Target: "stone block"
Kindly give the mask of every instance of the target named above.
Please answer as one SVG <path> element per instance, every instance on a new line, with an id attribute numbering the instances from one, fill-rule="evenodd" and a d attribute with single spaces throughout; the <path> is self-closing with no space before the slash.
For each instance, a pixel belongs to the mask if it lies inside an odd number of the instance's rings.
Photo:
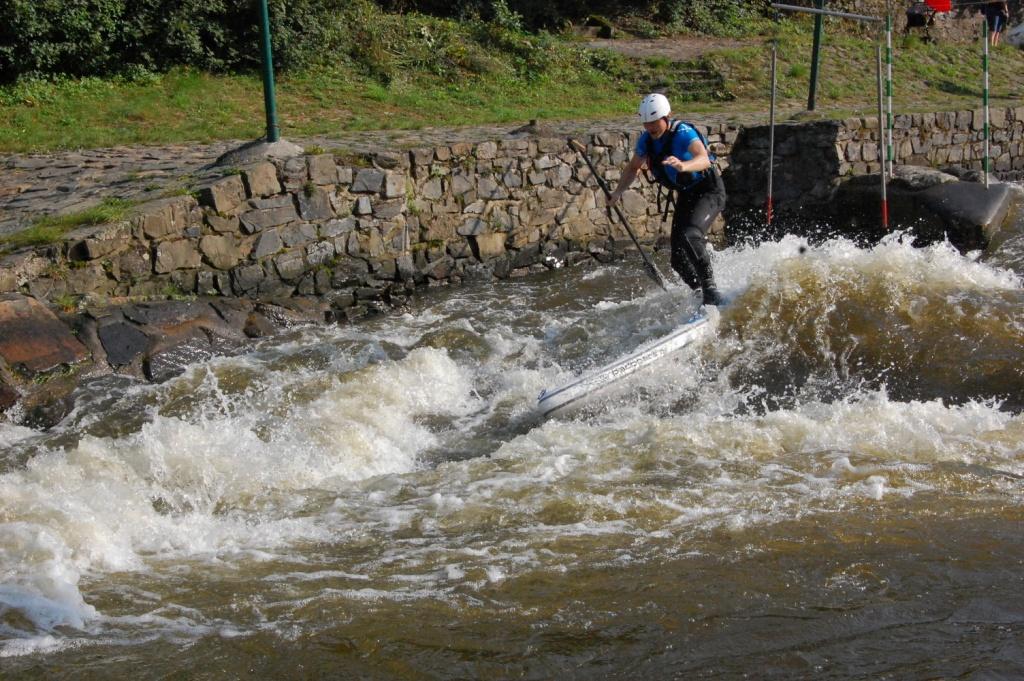
<path id="1" fill-rule="evenodd" d="M 249 197 L 264 197 L 279 194 L 282 190 L 275 165 L 266 161 L 242 168 L 242 179 Z"/>
<path id="2" fill-rule="evenodd" d="M 190 223 L 191 209 L 197 204 L 191 196 L 177 197 L 151 202 L 138 207 L 138 214 L 135 218 L 143 237 L 150 239 L 159 239 L 174 234 L 183 234 Z"/>
<path id="3" fill-rule="evenodd" d="M 199 188 L 199 201 L 201 205 L 209 207 L 219 213 L 231 213 L 247 199 L 245 186 L 240 175 L 228 175 Z"/>
<path id="4" fill-rule="evenodd" d="M 129 238 L 111 239 L 96 239 L 89 238 L 78 241 L 70 242 L 68 246 L 68 258 L 77 261 L 89 261 L 117 254 L 127 249 L 130 244 Z"/>
<path id="5" fill-rule="evenodd" d="M 32 374 L 49 371 L 62 365 L 73 365 L 88 359 L 90 355 L 87 349 L 51 311 L 35 299 L 18 294 L 1 294 L 0 299 L 0 355 L 9 366 L 20 368 Z"/>
<path id="6" fill-rule="evenodd" d="M 204 214 L 204 220 L 214 232 L 221 234 L 236 234 L 240 233 L 241 224 L 238 217 L 223 217 L 210 213 Z"/>
<path id="7" fill-rule="evenodd" d="M 488 142 L 483 142 L 477 145 L 476 152 L 476 157 L 479 159 L 494 159 L 497 154 L 497 145 L 495 142 L 487 141 Z"/>
<path id="8" fill-rule="evenodd" d="M 308 243 L 318 238 L 318 233 L 316 225 L 306 222 L 301 223 L 293 223 L 279 229 L 278 231 L 285 248 L 291 248 Z"/>
<path id="9" fill-rule="evenodd" d="M 296 283 L 307 270 L 307 266 L 302 252 L 288 252 L 275 257 L 273 260 L 277 273 L 283 281 L 291 283 Z"/>
<path id="10" fill-rule="evenodd" d="M 200 240 L 199 249 L 204 259 L 212 266 L 221 270 L 227 270 L 232 268 L 243 258 L 236 240 L 230 236 L 208 235 Z"/>
<path id="11" fill-rule="evenodd" d="M 411 160 L 414 166 L 428 166 L 434 159 L 434 150 L 431 148 L 417 148 L 410 151 Z"/>
<path id="12" fill-rule="evenodd" d="M 387 172 L 384 179 L 383 192 L 384 198 L 391 199 L 405 196 L 406 180 L 404 175 L 397 173 Z"/>
<path id="13" fill-rule="evenodd" d="M 569 195 L 564 191 L 552 188 L 542 187 L 537 189 L 537 197 L 542 208 L 549 209 L 559 208 L 565 205 L 569 199 Z"/>
<path id="14" fill-rule="evenodd" d="M 441 178 L 431 178 L 426 181 L 421 188 L 419 193 L 422 198 L 432 201 L 439 199 L 443 194 L 443 184 Z"/>
<path id="15" fill-rule="evenodd" d="M 408 155 L 391 151 L 378 151 L 372 155 L 372 162 L 378 167 L 382 169 L 394 169 L 399 168 L 404 169 L 408 167 Z"/>
<path id="16" fill-rule="evenodd" d="M 160 242 L 157 246 L 154 264 L 154 270 L 156 274 L 168 273 L 180 269 L 197 268 L 201 263 L 202 257 L 195 243 L 187 239 Z"/>
<path id="17" fill-rule="evenodd" d="M 333 155 L 329 154 L 320 154 L 306 157 L 309 181 L 316 185 L 333 185 L 338 183 L 338 170 Z"/>
<path id="18" fill-rule="evenodd" d="M 306 254 L 307 260 L 311 266 L 318 266 L 328 263 L 335 257 L 336 253 L 333 243 L 329 241 L 318 241 L 308 245 L 306 249 Z"/>
<path id="19" fill-rule="evenodd" d="M 990 127 L 997 129 L 1003 129 L 1007 127 L 1007 110 L 1002 108 L 990 108 Z"/>
<path id="20" fill-rule="evenodd" d="M 453 173 L 451 180 L 451 190 L 454 195 L 459 196 L 463 195 L 475 188 L 473 178 L 460 170 Z"/>
<path id="21" fill-rule="evenodd" d="M 298 192 L 297 197 L 300 216 L 305 220 L 325 220 L 335 216 L 328 192 L 318 186 L 310 191 L 305 190 Z"/>
<path id="22" fill-rule="evenodd" d="M 231 287 L 235 294 L 241 296 L 252 294 L 258 287 L 265 275 L 263 268 L 258 264 L 252 264 L 239 266 L 231 270 Z"/>
<path id="23" fill-rule="evenodd" d="M 374 218 L 382 220 L 389 220 L 394 218 L 403 213 L 405 209 L 405 198 L 392 200 L 376 202 L 373 207 L 373 214 Z"/>
<path id="24" fill-rule="evenodd" d="M 248 211 L 240 216 L 243 231 L 248 234 L 258 233 L 268 228 L 280 226 L 299 219 L 299 216 L 293 204 L 289 204 L 278 208 L 271 208 Z"/>
<path id="25" fill-rule="evenodd" d="M 383 171 L 375 168 L 360 168 L 357 173 L 351 188 L 352 193 L 380 193 L 383 187 L 385 175 Z"/>
<path id="26" fill-rule="evenodd" d="M 482 177 L 478 182 L 478 194 L 481 198 L 489 200 L 502 200 L 508 198 L 508 192 L 500 185 L 496 181 L 493 177 Z"/>
<path id="27" fill-rule="evenodd" d="M 330 220 L 320 226 L 320 237 L 325 238 L 333 238 L 347 233 L 355 229 L 358 225 L 356 218 L 350 216 L 343 219 L 336 219 Z"/>
<path id="28" fill-rule="evenodd" d="M 640 193 L 634 190 L 627 190 L 622 196 L 621 206 L 625 214 L 629 216 L 637 217 L 646 214 L 648 203 Z"/>
<path id="29" fill-rule="evenodd" d="M 466 220 L 457 228 L 456 233 L 462 236 L 475 236 L 488 231 L 489 226 L 486 220 L 477 217 L 473 217 Z"/>
<path id="30" fill-rule="evenodd" d="M 250 255 L 252 259 L 258 260 L 278 252 L 284 247 L 279 233 L 277 229 L 269 229 L 260 233 L 255 242 Z"/>

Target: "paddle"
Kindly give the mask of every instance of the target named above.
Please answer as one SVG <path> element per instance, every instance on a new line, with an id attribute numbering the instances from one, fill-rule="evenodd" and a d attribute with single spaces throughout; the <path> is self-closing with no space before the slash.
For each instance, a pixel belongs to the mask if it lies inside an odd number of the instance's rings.
<path id="1" fill-rule="evenodd" d="M 646 272 L 663 290 L 668 290 L 667 282 L 643 249 L 628 222 L 619 205 L 615 204 L 613 208 L 623 226 L 637 248 L 642 258 Z M 583 144 L 569 137 L 568 143 L 571 148 L 579 153 L 586 162 L 593 176 L 609 201 L 611 197 L 611 192 L 607 184 L 597 171 L 590 159 Z"/>

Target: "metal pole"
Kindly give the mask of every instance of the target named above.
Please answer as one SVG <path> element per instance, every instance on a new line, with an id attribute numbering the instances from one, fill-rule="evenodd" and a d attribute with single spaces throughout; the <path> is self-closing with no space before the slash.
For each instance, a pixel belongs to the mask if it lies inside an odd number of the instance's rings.
<path id="1" fill-rule="evenodd" d="M 984 83 L 983 89 L 984 119 L 983 133 L 984 139 L 984 153 L 983 168 L 985 176 L 984 180 L 985 188 L 989 189 L 990 151 L 989 143 L 990 139 L 990 129 L 989 70 L 989 29 L 987 19 L 983 19 L 983 34 L 984 50 L 983 61 Z"/>
<path id="2" fill-rule="evenodd" d="M 820 49 L 822 40 L 824 15 L 818 13 L 815 18 L 810 79 L 807 109 L 811 111 L 815 110 L 816 102 L 816 90 L 819 72 L 820 60 Z M 815 0 L 817 10 L 823 10 L 824 6 L 824 0 Z"/>
<path id="3" fill-rule="evenodd" d="M 773 42 L 771 54 L 771 77 L 770 110 L 769 151 L 768 181 L 766 211 L 767 223 L 770 227 L 773 219 L 773 181 L 774 159 L 775 131 L 776 98 L 777 82 L 777 43 Z"/>
<path id="4" fill-rule="evenodd" d="M 893 143 L 894 123 L 893 100 L 893 79 L 892 75 L 893 69 L 892 24 L 892 14 L 886 14 L 886 40 L 887 46 L 886 51 L 887 73 L 886 87 L 887 105 L 887 146 L 888 168 L 889 177 L 893 179 L 894 175 L 895 152 Z"/>
<path id="5" fill-rule="evenodd" d="M 268 5 L 267 0 L 260 0 L 261 29 L 262 41 L 263 83 L 267 133 L 266 137 L 269 144 L 280 140 L 280 132 L 277 120 L 275 90 Z"/>
<path id="6" fill-rule="evenodd" d="M 776 3 L 772 3 L 771 7 L 780 10 L 806 13 L 850 19 L 859 21 L 872 22 L 883 22 L 881 17 L 864 15 L 823 9 L 819 8 L 812 8 Z"/>
<path id="7" fill-rule="evenodd" d="M 882 221 L 883 227 L 887 232 L 889 228 L 889 214 L 888 209 L 885 164 L 883 148 L 884 134 L 882 125 L 883 115 L 882 54 L 882 49 L 880 44 L 876 46 L 877 64 L 878 117 L 879 142 L 878 153 L 880 163 L 881 193 Z"/>

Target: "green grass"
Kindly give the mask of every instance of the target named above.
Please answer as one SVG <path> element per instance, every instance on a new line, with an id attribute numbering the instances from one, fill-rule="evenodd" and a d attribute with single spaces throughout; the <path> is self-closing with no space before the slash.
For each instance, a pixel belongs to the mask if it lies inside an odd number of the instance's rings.
<path id="1" fill-rule="evenodd" d="M 59 241 L 67 232 L 82 226 L 103 224 L 117 221 L 124 218 L 133 204 L 132 202 L 109 197 L 96 206 L 79 212 L 60 215 L 44 216 L 35 220 L 31 226 L 16 233 L 0 237 L 0 252 L 31 246 L 44 245 Z"/>
<path id="2" fill-rule="evenodd" d="M 746 47 L 721 50 L 688 64 L 674 64 L 662 57 L 633 60 L 611 53 L 586 50 L 578 41 L 546 35 L 495 33 L 488 28 L 415 16 L 377 18 L 385 32 L 378 49 L 326 58 L 323 65 L 279 74 L 277 93 L 281 130 L 286 137 L 330 136 L 345 131 L 518 123 L 529 120 L 596 119 L 631 114 L 641 89 L 663 81 L 687 113 L 763 112 L 767 105 L 769 80 L 767 36 L 753 36 Z M 261 80 L 257 74 L 210 74 L 184 68 L 160 75 L 147 74 L 138 80 L 88 78 L 79 80 L 30 81 L 0 88 L 0 152 L 42 152 L 66 149 L 259 138 L 265 131 Z M 975 108 L 981 105 L 980 55 L 977 45 L 924 44 L 907 39 L 896 46 L 895 103 L 897 112 Z M 828 33 L 822 50 L 818 110 L 839 115 L 875 115 L 875 44 L 867 38 Z M 809 23 L 784 22 L 773 29 L 780 42 L 779 103 L 781 110 L 801 110 L 806 102 L 811 45 Z M 1004 105 L 1024 99 L 1024 52 L 1004 46 L 992 53 L 992 104 Z M 674 82 L 679 70 L 703 68 L 722 74 L 725 80 L 709 89 Z"/>
<path id="3" fill-rule="evenodd" d="M 594 69 L 524 78 L 509 74 L 451 79 L 425 73 L 385 85 L 347 70 L 322 67 L 280 76 L 277 87 L 279 122 L 286 137 L 328 135 L 342 131 L 380 129 L 416 129 L 428 126 L 451 126 L 558 118 L 589 118 L 619 114 L 632 108 L 635 93 L 629 86 Z M 43 152 L 52 150 L 231 139 L 252 139 L 262 136 L 265 127 L 261 79 L 255 75 L 215 75 L 179 69 L 144 83 L 117 82 L 97 83 L 84 89 L 71 82 L 35 84 L 26 92 L 7 91 L 0 102 L 0 152 Z"/>
<path id="4" fill-rule="evenodd" d="M 894 47 L 894 108 L 897 113 L 981 108 L 982 102 L 981 45 L 909 42 Z M 817 97 L 818 108 L 824 112 L 833 111 L 837 117 L 847 114 L 877 116 L 876 56 L 874 43 L 866 38 L 830 34 L 823 45 Z M 726 82 L 741 104 L 767 101 L 770 87 L 769 52 L 766 46 L 754 45 L 715 54 L 710 58 L 726 76 Z M 788 33 L 780 37 L 777 77 L 780 108 L 801 109 L 805 106 L 808 89 L 811 42 L 809 34 Z M 990 95 L 993 106 L 1012 106 L 1024 99 L 1024 83 L 1020 76 L 1024 66 L 1024 50 L 1003 46 L 993 51 L 990 66 Z"/>

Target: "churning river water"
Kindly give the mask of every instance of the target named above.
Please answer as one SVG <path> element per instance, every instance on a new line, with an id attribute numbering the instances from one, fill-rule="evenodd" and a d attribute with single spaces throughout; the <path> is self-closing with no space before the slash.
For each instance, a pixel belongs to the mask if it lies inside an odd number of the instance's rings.
<path id="1" fill-rule="evenodd" d="M 869 248 L 838 239 L 810 245 L 791 235 L 776 242 L 735 246 L 715 254 L 718 277 L 731 304 L 711 313 L 713 330 L 699 342 L 637 377 L 626 392 L 583 413 L 542 422 L 533 412 L 538 392 L 671 330 L 695 311 L 697 300 L 682 289 L 661 293 L 645 279 L 634 255 L 611 265 L 588 264 L 494 285 L 482 283 L 423 293 L 408 309 L 352 325 L 297 329 L 232 356 L 190 366 L 184 375 L 158 386 L 110 376 L 84 386 L 69 417 L 46 433 L 0 423 L 0 678 L 186 679 L 255 678 L 422 679 L 907 678 L 1024 678 L 1024 306 L 1021 271 L 941 245 L 915 249 L 895 236 Z"/>

